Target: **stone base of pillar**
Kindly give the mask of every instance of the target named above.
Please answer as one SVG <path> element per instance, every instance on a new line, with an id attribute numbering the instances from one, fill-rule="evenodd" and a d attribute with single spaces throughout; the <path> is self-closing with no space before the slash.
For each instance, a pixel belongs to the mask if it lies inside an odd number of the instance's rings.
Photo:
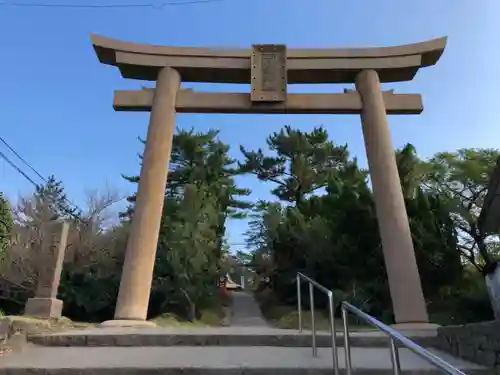
<path id="1" fill-rule="evenodd" d="M 124 327 L 139 328 L 143 327 L 148 328 L 153 328 L 158 326 L 154 322 L 143 320 L 125 320 L 121 319 L 119 320 L 113 320 L 105 321 L 100 324 L 100 327 L 104 328 L 117 327 Z"/>
<path id="2" fill-rule="evenodd" d="M 62 315 L 63 301 L 55 298 L 29 298 L 26 303 L 25 308 L 24 315 L 45 319 L 49 319 L 60 318 Z"/>
<path id="3" fill-rule="evenodd" d="M 436 336 L 438 330 L 441 326 L 436 324 L 428 323 L 401 323 L 395 324 L 390 326 L 390 327 L 406 336 Z"/>

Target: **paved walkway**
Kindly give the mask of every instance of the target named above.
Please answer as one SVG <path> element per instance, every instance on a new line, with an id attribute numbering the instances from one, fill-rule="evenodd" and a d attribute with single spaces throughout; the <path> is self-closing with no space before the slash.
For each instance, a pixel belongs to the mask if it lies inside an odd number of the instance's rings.
<path id="1" fill-rule="evenodd" d="M 267 327 L 269 326 L 263 316 L 257 303 L 251 294 L 244 292 L 232 292 L 233 299 L 232 310 L 231 326 L 244 327 Z"/>
<path id="2" fill-rule="evenodd" d="M 44 347 L 37 347 L 25 351 L 24 355 L 0 357 L 0 375 L 29 375 L 66 374 L 75 375 L 103 373 L 108 374 L 158 374 L 177 375 L 183 373 L 236 375 L 251 374 L 267 375 L 284 374 L 301 374 L 323 375 L 332 373 L 332 354 L 330 348 L 318 348 L 319 357 L 313 358 L 310 348 L 242 347 L 99 347 L 60 347 L 56 348 Z M 358 370 L 372 370 L 374 374 L 387 374 L 392 367 L 388 348 L 352 348 L 352 359 L 354 367 Z M 419 374 L 423 374 L 434 367 L 406 349 L 400 349 L 401 366 L 403 370 L 412 370 Z M 482 370 L 487 373 L 484 367 L 453 358 L 448 355 L 432 350 L 445 360 L 462 369 L 468 374 L 477 373 L 473 370 Z M 343 348 L 339 348 L 339 366 L 345 368 Z M 15 371 L 15 369 L 24 369 L 24 371 Z"/>

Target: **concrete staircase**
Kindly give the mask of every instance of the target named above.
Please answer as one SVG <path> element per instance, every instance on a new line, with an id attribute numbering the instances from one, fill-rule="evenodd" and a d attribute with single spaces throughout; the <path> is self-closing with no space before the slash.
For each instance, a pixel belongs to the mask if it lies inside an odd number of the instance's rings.
<path id="1" fill-rule="evenodd" d="M 318 357 L 312 355 L 310 331 L 299 333 L 294 330 L 281 330 L 268 327 L 248 294 L 236 293 L 234 303 L 233 326 L 221 328 L 98 328 L 54 334 L 33 336 L 28 338 L 30 343 L 22 352 L 0 357 L 0 375 L 157 375 L 313 375 L 334 374 L 330 333 L 317 333 Z M 387 336 L 380 332 L 352 332 L 351 337 L 353 373 L 369 375 L 388 374 L 393 373 Z M 399 348 L 402 374 L 433 375 L 441 372 L 405 348 Z M 495 374 L 493 370 L 454 358 L 446 354 L 433 350 L 435 354 L 467 374 Z M 339 363 L 342 374 L 346 374 L 342 335 L 339 331 L 337 337 Z M 414 334 L 409 337 L 424 346 L 429 345 L 432 339 L 428 334 Z"/>
<path id="2" fill-rule="evenodd" d="M 299 334 L 294 331 L 252 327 L 229 327 L 225 328 L 190 329 L 134 328 L 101 328 L 30 337 L 31 345 L 23 351 L 0 359 L 0 375 L 52 375 L 121 374 L 130 375 L 156 374 L 171 375 L 185 374 L 210 375 L 315 375 L 332 374 L 332 353 L 329 334 L 323 333 L 318 335 L 318 357 L 313 357 L 310 345 L 310 334 L 306 332 Z M 353 333 L 352 344 L 352 360 L 355 374 L 391 374 L 391 363 L 386 337 L 376 332 Z M 408 350 L 400 348 L 402 374 L 439 374 L 440 372 Z M 435 351 L 433 352 L 468 374 L 494 374 L 484 367 L 453 358 L 446 354 Z M 339 352 L 340 367 L 345 374 L 344 353 L 340 347 Z"/>

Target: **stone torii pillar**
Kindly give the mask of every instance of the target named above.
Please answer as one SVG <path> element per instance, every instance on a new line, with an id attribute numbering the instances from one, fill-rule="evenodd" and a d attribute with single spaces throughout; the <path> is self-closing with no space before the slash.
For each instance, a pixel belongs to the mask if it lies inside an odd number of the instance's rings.
<path id="1" fill-rule="evenodd" d="M 132 221 L 121 279 L 117 303 L 114 316 L 114 320 L 102 323 L 109 326 L 117 325 L 122 326 L 153 325 L 146 321 L 156 252 L 164 202 L 164 196 L 175 125 L 175 106 L 177 93 L 180 87 L 180 74 L 175 70 L 167 66 L 159 70 L 145 146 L 140 175 L 140 182 L 137 194 L 135 210 Z"/>
<path id="2" fill-rule="evenodd" d="M 363 132 L 375 203 L 378 222 L 396 323 L 428 323 L 428 315 L 415 256 L 410 228 L 390 134 L 386 112 L 378 74 L 375 70 L 363 70 L 356 77 L 356 88 L 362 99 L 362 111 L 361 115 Z"/>

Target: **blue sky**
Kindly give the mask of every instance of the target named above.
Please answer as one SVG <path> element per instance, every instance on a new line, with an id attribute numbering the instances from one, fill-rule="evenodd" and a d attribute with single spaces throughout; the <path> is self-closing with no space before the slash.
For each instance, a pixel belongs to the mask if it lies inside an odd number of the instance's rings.
<path id="1" fill-rule="evenodd" d="M 88 36 L 93 33 L 134 42 L 177 46 L 246 47 L 256 43 L 286 43 L 288 47 L 364 47 L 406 44 L 443 36 L 449 36 L 448 46 L 437 66 L 421 70 L 413 82 L 386 86 L 400 92 L 415 92 L 423 95 L 425 109 L 421 116 L 390 117 L 394 147 L 400 147 L 408 142 L 413 143 L 422 157 L 428 157 L 436 152 L 464 147 L 499 147 L 498 118 L 500 114 L 500 97 L 497 91 L 500 86 L 500 28 L 498 20 L 500 5 L 499 0 L 425 0 L 413 1 L 391 0 L 225 0 L 212 3 L 172 6 L 162 8 L 103 9 L 26 8 L 0 5 L 0 134 L 44 175 L 54 174 L 64 181 L 70 200 L 82 205 L 86 190 L 109 185 L 127 194 L 136 187 L 121 179 L 120 174 L 136 175 L 140 169 L 137 155 L 142 149 L 136 137 L 145 135 L 148 121 L 148 113 L 115 113 L 112 108 L 113 89 L 138 89 L 143 82 L 122 79 L 116 69 L 98 64 Z M 218 128 L 222 140 L 232 145 L 232 156 L 239 157 L 239 144 L 251 149 L 265 146 L 266 136 L 288 124 L 307 130 L 319 125 L 326 125 L 334 142 L 348 143 L 350 151 L 366 166 L 359 116 L 178 115 L 178 127 L 202 130 Z M 30 191 L 31 185 L 6 163 L 0 159 L 0 190 L 12 198 Z M 239 180 L 253 190 L 252 200 L 269 198 L 270 186 L 246 176 Z M 246 222 L 230 222 L 228 228 L 229 242 L 241 242 Z M 194 86 L 198 90 L 223 91 L 244 91 L 246 87 L 200 84 Z M 314 87 L 297 87 L 294 91 L 340 92 L 345 86 L 322 85 Z M 150 3 L 160 5 L 160 0 L 99 0 L 98 4 Z M 72 5 L 77 0 L 59 0 Z M 8 151 L 0 145 L 0 151 Z"/>

